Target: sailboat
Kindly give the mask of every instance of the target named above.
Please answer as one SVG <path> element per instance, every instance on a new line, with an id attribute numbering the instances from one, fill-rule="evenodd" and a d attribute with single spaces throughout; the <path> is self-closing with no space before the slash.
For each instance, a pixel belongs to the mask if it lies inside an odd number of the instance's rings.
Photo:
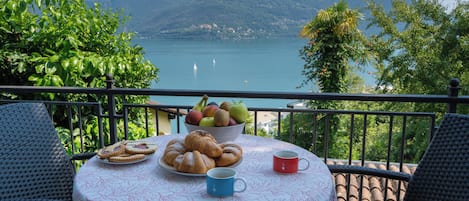
<path id="1" fill-rule="evenodd" d="M 194 63 L 193 68 L 193 73 L 195 79 L 197 76 L 197 67 L 196 63 Z"/>

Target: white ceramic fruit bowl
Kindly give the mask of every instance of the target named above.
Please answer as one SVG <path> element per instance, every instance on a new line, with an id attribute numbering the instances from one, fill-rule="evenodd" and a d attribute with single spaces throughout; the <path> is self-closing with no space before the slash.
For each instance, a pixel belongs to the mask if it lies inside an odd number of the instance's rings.
<path id="1" fill-rule="evenodd" d="M 190 132 L 196 130 L 204 130 L 210 133 L 214 136 L 218 143 L 221 143 L 229 141 L 235 141 L 243 131 L 245 125 L 244 123 L 235 125 L 234 126 L 216 127 L 206 127 L 188 124 L 189 123 L 185 123 L 185 125 L 189 133 Z"/>

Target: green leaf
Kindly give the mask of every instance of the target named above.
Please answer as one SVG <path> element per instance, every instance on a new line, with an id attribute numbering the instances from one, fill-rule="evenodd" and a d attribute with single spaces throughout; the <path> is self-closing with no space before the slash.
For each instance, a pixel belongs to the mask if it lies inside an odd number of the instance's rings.
<path id="1" fill-rule="evenodd" d="M 34 74 L 30 76 L 29 75 L 28 80 L 32 82 L 36 82 L 40 79 L 43 79 L 41 78 L 35 74 Z"/>
<path id="2" fill-rule="evenodd" d="M 79 61 L 80 60 L 76 57 L 73 57 L 69 60 L 71 60 L 71 64 L 75 67 L 78 65 Z"/>
<path id="3" fill-rule="evenodd" d="M 46 61 L 45 68 L 45 72 L 47 75 L 51 75 L 55 73 L 57 69 L 56 68 L 54 64 L 47 62 Z"/>
<path id="4" fill-rule="evenodd" d="M 54 86 L 63 86 L 63 82 L 60 76 L 56 75 L 52 75 L 51 78 L 51 85 Z"/>
<path id="5" fill-rule="evenodd" d="M 42 1 L 40 0 L 35 0 L 35 2 L 38 7 L 38 8 L 42 8 Z"/>
<path id="6" fill-rule="evenodd" d="M 23 13 L 26 12 L 27 8 L 27 5 L 25 1 L 20 1 L 19 6 L 19 10 L 18 11 L 19 13 Z"/>
<path id="7" fill-rule="evenodd" d="M 40 65 L 36 65 L 35 70 L 37 74 L 42 74 L 43 73 L 45 68 L 45 64 L 38 64 Z"/>
<path id="8" fill-rule="evenodd" d="M 61 64 L 63 69 L 65 70 L 63 71 L 68 71 L 71 63 L 70 60 L 71 59 L 64 59 L 66 60 L 62 60 Z"/>
<path id="9" fill-rule="evenodd" d="M 18 62 L 17 68 L 19 73 L 24 73 L 26 70 L 26 66 L 24 62 Z"/>
<path id="10" fill-rule="evenodd" d="M 58 61 L 59 60 L 59 56 L 58 55 L 54 55 L 50 57 L 49 56 L 49 61 L 54 63 Z"/>

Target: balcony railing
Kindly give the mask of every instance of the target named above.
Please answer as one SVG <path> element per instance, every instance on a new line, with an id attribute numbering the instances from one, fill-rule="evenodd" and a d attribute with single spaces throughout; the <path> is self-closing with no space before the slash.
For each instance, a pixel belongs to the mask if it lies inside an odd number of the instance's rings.
<path id="1" fill-rule="evenodd" d="M 0 97 L 10 97 L 0 99 L 0 104 L 5 103 L 26 101 L 45 102 L 52 114 L 60 112 L 61 116 L 52 116 L 57 125 L 61 125 L 65 131 L 58 131 L 70 135 L 61 137 L 70 154 L 76 154 L 95 150 L 123 139 L 132 139 L 152 136 L 160 134 L 161 125 L 159 125 L 158 114 L 170 108 L 173 112 L 171 116 L 175 133 L 184 133 L 183 114 L 191 109 L 193 105 L 157 104 L 146 103 L 142 104 L 128 103 L 124 101 L 130 97 L 147 96 L 158 99 L 161 95 L 181 98 L 209 96 L 230 99 L 248 99 L 306 101 L 345 101 L 359 104 L 393 103 L 402 105 L 401 111 L 371 111 L 367 109 L 339 110 L 332 110 L 286 107 L 279 108 L 259 107 L 249 107 L 251 118 L 245 129 L 245 133 L 276 138 L 302 146 L 324 159 L 327 164 L 329 160 L 340 160 L 346 164 L 356 164 L 364 166 L 367 161 L 381 161 L 388 170 L 391 164 L 396 164 L 401 172 L 405 163 L 417 163 L 437 127 L 438 118 L 442 115 L 433 111 L 425 112 L 414 112 L 406 111 L 406 104 L 432 104 L 447 108 L 446 112 L 457 113 L 459 104 L 465 107 L 469 104 L 469 96 L 458 96 L 459 82 L 452 80 L 448 88 L 448 95 L 406 95 L 384 94 L 357 94 L 266 92 L 207 90 L 182 90 L 114 88 L 112 76 L 107 76 L 108 88 L 45 87 L 21 86 L 0 86 Z M 41 94 L 59 94 L 63 96 L 83 96 L 83 101 L 47 101 L 34 98 Z M 136 124 L 141 130 L 142 135 L 136 135 L 131 123 L 135 118 L 131 115 L 138 110 L 144 115 L 143 121 Z M 269 131 L 265 131 L 259 122 L 260 116 L 266 112 L 271 115 Z M 413 146 L 418 146 L 420 151 L 415 151 L 415 147 L 408 147 L 408 139 L 421 140 L 412 142 Z M 88 102 L 87 97 L 97 97 L 103 102 Z M 369 143 L 379 142 L 379 145 Z M 375 148 L 382 147 L 381 151 Z"/>

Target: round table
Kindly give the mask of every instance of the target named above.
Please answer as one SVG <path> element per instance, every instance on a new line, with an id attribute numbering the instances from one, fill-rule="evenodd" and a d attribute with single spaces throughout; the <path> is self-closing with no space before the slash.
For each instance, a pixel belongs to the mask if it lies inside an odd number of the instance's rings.
<path id="1" fill-rule="evenodd" d="M 237 176 L 245 179 L 248 186 L 245 192 L 235 194 L 231 197 L 220 198 L 211 196 L 206 193 L 205 177 L 198 177 L 179 175 L 168 171 L 159 165 L 159 159 L 163 154 L 165 146 L 171 139 L 185 136 L 180 134 L 174 134 L 144 139 L 158 144 L 158 149 L 153 155 L 143 162 L 125 165 L 118 165 L 106 164 L 94 157 L 84 164 L 75 175 L 73 191 L 73 200 L 78 201 L 145 200 L 245 200 L 253 201 L 258 200 L 303 200 L 332 201 L 336 200 L 335 188 L 332 175 L 322 160 L 307 150 L 292 144 L 274 139 L 242 134 L 235 142 L 243 147 L 243 161 L 234 168 L 237 172 Z M 310 162 L 309 169 L 293 174 L 281 174 L 274 172 L 272 167 L 273 153 L 284 149 L 297 151 L 300 157 L 307 158 Z M 300 167 L 305 164 L 300 163 Z"/>

